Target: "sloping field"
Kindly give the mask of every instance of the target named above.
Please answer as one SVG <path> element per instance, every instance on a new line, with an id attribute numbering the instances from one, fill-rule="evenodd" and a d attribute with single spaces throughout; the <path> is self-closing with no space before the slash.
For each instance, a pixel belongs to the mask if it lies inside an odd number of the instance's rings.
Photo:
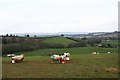
<path id="1" fill-rule="evenodd" d="M 57 43 L 66 45 L 66 46 L 70 43 L 75 43 L 75 41 L 62 37 L 54 37 L 52 38 L 48 38 L 44 41 L 42 42 L 53 43 Z"/>

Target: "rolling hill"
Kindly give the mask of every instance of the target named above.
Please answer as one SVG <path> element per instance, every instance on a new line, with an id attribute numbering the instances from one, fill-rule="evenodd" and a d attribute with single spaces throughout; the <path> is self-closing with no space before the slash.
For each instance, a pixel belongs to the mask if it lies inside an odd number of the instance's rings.
<path id="1" fill-rule="evenodd" d="M 52 38 L 48 38 L 42 42 L 51 43 L 55 43 L 64 44 L 66 46 L 70 43 L 75 43 L 75 41 L 68 39 L 64 37 L 54 37 Z"/>

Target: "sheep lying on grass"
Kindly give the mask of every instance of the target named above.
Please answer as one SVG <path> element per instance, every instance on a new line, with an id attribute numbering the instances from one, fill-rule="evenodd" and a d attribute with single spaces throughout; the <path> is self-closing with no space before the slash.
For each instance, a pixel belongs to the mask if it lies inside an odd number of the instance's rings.
<path id="1" fill-rule="evenodd" d="M 109 50 L 107 53 L 110 54 Z"/>
<path id="2" fill-rule="evenodd" d="M 97 54 L 102 54 L 98 52 L 93 52 L 92 55 Z M 112 52 L 109 51 L 105 53 L 101 53 L 104 54 L 110 54 Z"/>
<path id="3" fill-rule="evenodd" d="M 94 52 L 91 54 L 101 54 L 98 52 Z"/>
<path id="4" fill-rule="evenodd" d="M 7 57 L 11 57 L 15 56 L 15 54 L 7 54 Z"/>
<path id="5" fill-rule="evenodd" d="M 23 61 L 24 57 L 24 55 L 22 54 L 20 55 L 19 55 L 12 57 L 12 63 L 20 62 Z"/>
<path id="6" fill-rule="evenodd" d="M 94 54 L 98 54 L 95 52 L 91 53 Z"/>

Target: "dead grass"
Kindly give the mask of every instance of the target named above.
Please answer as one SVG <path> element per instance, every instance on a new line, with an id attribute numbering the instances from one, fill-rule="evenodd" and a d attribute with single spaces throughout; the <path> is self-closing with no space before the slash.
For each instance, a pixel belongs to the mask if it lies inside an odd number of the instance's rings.
<path id="1" fill-rule="evenodd" d="M 112 67 L 108 67 L 110 68 L 105 68 L 106 71 L 114 72 L 118 73 L 118 68 Z"/>

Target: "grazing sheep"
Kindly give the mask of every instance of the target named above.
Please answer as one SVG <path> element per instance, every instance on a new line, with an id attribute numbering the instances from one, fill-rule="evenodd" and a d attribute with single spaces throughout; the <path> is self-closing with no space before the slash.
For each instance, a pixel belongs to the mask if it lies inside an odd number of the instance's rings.
<path id="1" fill-rule="evenodd" d="M 91 54 L 101 54 L 98 52 L 94 52 Z"/>
<path id="2" fill-rule="evenodd" d="M 15 56 L 15 54 L 7 54 L 7 57 L 11 57 Z"/>
<path id="3" fill-rule="evenodd" d="M 64 63 L 70 60 L 69 56 L 70 58 L 70 53 L 63 53 L 65 54 L 61 56 L 63 57 L 61 62 Z"/>
<path id="4" fill-rule="evenodd" d="M 101 54 L 99 52 L 96 54 Z"/>
<path id="5" fill-rule="evenodd" d="M 98 54 L 95 52 L 91 53 L 94 54 Z"/>
<path id="6" fill-rule="evenodd" d="M 59 61 L 59 63 L 61 63 L 62 57 L 62 56 L 51 53 L 48 55 L 51 56 L 52 62 L 53 63 L 55 63 L 55 61 Z"/>
<path id="7" fill-rule="evenodd" d="M 24 59 L 24 55 L 22 54 L 20 55 L 19 55 L 12 57 L 12 63 L 20 62 Z"/>
<path id="8" fill-rule="evenodd" d="M 64 63 L 68 60 L 71 60 L 69 59 L 70 53 L 65 53 L 62 55 L 58 55 L 50 53 L 49 56 L 50 54 L 51 58 L 53 61 L 52 63 L 56 62 L 55 61 L 59 61 L 59 63 Z"/>
<path id="9" fill-rule="evenodd" d="M 109 50 L 107 53 L 110 54 Z"/>

